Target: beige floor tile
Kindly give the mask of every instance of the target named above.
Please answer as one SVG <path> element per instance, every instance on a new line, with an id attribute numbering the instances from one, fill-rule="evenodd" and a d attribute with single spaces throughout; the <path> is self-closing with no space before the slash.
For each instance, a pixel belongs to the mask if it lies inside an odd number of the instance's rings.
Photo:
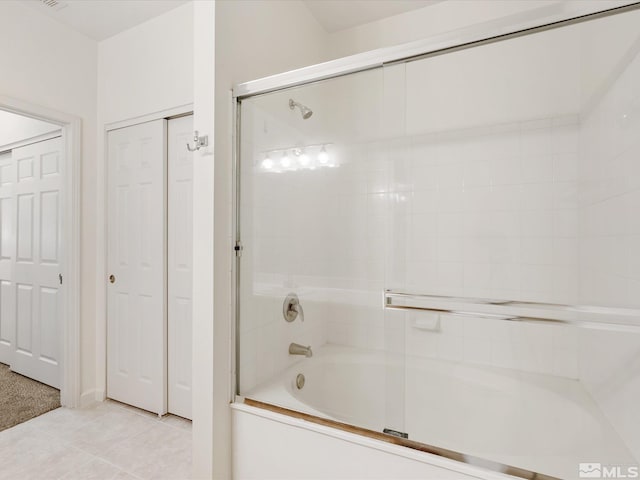
<path id="1" fill-rule="evenodd" d="M 59 478 L 61 480 L 134 480 L 138 478 L 103 460 L 96 458 L 90 461 Z"/>
<path id="2" fill-rule="evenodd" d="M 59 441 L 52 441 L 51 437 L 33 430 L 31 434 L 17 438 L 8 446 L 4 446 L 0 454 L 0 462 L 2 462 L 2 472 L 3 478 L 19 479 L 24 480 L 30 479 L 39 480 L 52 480 L 57 479 L 80 465 L 86 464 L 95 457 L 76 448 L 65 442 Z"/>
<path id="3" fill-rule="evenodd" d="M 159 422 L 151 428 L 114 446 L 100 456 L 116 466 L 121 467 L 144 479 L 168 479 L 177 480 L 189 478 L 191 471 L 191 432 L 169 426 Z"/>
<path id="4" fill-rule="evenodd" d="M 191 421 L 170 415 L 160 418 L 154 415 L 109 400 L 87 409 L 58 409 L 7 430 L 0 432 L 0 478 L 27 480 L 105 480 L 165 479 L 178 480 L 189 478 L 191 473 Z"/>
<path id="5" fill-rule="evenodd" d="M 84 451 L 97 455 L 107 450 L 113 446 L 154 426 L 158 422 L 126 411 L 113 411 L 113 410 L 101 415 L 93 421 L 85 423 L 81 427 L 74 430 L 61 433 L 60 437 L 71 443 L 74 446 Z"/>

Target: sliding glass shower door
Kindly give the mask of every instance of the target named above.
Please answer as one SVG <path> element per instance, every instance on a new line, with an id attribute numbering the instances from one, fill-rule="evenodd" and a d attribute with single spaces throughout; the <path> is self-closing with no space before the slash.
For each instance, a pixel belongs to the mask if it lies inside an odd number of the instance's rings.
<path id="1" fill-rule="evenodd" d="M 247 402 L 525 478 L 576 478 L 615 471 L 632 474 L 640 459 L 640 369 L 640 32 L 640 11 L 633 11 L 477 44 L 301 86 L 244 98 L 239 103 L 239 238 L 242 253 L 238 263 L 238 392 Z"/>

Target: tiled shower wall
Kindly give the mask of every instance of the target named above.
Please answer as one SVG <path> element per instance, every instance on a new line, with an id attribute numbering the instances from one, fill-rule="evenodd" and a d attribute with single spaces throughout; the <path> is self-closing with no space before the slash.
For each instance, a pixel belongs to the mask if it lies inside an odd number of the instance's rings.
<path id="1" fill-rule="evenodd" d="M 253 267 L 255 273 L 243 277 L 244 289 L 255 293 L 243 306 L 241 364 L 245 389 L 269 379 L 297 359 L 287 355 L 288 344 L 293 341 L 319 347 L 326 341 L 336 344 L 398 351 L 416 355 L 577 377 L 577 354 L 575 336 L 571 330 L 512 325 L 498 322 L 442 317 L 438 333 L 413 328 L 413 319 L 386 313 L 380 309 L 384 287 L 433 294 L 575 303 L 577 292 L 576 232 L 577 228 L 576 165 L 578 118 L 566 116 L 372 142 L 334 144 L 329 151 L 339 160 L 338 168 L 276 173 L 261 171 L 262 150 L 249 144 L 243 147 L 254 152 L 254 164 L 244 172 L 245 212 L 252 220 L 245 222 L 243 237 L 253 238 L 252 246 L 244 251 L 242 262 Z M 281 302 L 290 290 L 298 293 L 307 312 L 305 324 L 286 324 L 282 318 Z M 282 138 L 297 136 L 284 123 L 270 119 L 272 132 L 277 124 Z M 254 143 L 261 136 L 265 118 L 255 119 Z"/>
<path id="2" fill-rule="evenodd" d="M 404 284 L 405 290 L 446 295 L 573 304 L 576 300 L 577 246 L 577 117 L 547 119 L 458 132 L 450 132 L 411 139 L 407 177 L 409 188 L 405 193 L 408 203 L 405 235 L 406 257 L 399 259 L 407 268 Z"/>
<path id="3" fill-rule="evenodd" d="M 271 119 L 271 128 L 278 124 L 280 143 L 331 141 L 330 153 L 340 160 L 338 168 L 273 174 L 259 169 L 265 145 L 266 120 L 255 121 L 254 145 L 243 145 L 254 154 L 252 169 L 242 181 L 250 190 L 244 215 L 253 215 L 242 233 L 255 241 L 242 258 L 254 271 L 244 288 L 255 295 L 244 311 L 242 360 L 246 388 L 271 378 L 295 360 L 285 352 L 290 341 L 321 347 L 324 342 L 357 347 L 382 349 L 429 357 L 582 379 L 596 386 L 606 370 L 595 366 L 607 353 L 594 348 L 601 338 L 595 333 L 582 335 L 573 327 L 526 325 L 496 320 L 385 312 L 381 309 L 383 288 L 421 293 L 569 304 L 592 304 L 637 307 L 637 256 L 638 166 L 638 98 L 629 98 L 638 82 L 637 61 L 590 107 L 590 114 L 581 114 L 579 62 L 570 63 L 580 46 L 573 36 L 557 31 L 553 35 L 568 36 L 547 41 L 540 47 L 546 54 L 523 56 L 520 47 L 509 47 L 519 63 L 509 62 L 511 100 L 497 105 L 484 97 L 487 108 L 478 113 L 462 100 L 444 115 L 444 124 L 460 120 L 461 112 L 470 112 L 466 128 L 420 129 L 421 113 L 430 109 L 405 104 L 414 100 L 404 89 L 406 78 L 400 80 L 394 101 L 385 100 L 386 123 L 396 124 L 397 134 L 383 140 L 372 121 L 381 114 L 368 106 L 382 98 L 379 82 L 354 78 L 352 91 L 326 83 L 317 97 L 303 100 L 316 110 L 306 132 L 294 131 L 300 119 Z M 305 324 L 287 324 L 282 320 L 281 303 L 288 291 L 298 292 L 308 315 Z M 507 118 L 514 104 L 528 110 L 514 119 Z M 485 81 L 489 87 L 500 84 L 504 71 Z M 385 90 L 393 86 L 392 71 L 385 71 Z M 524 66 L 526 82 L 512 76 Z M 611 334 L 605 348 L 613 348 L 618 334 Z M 503 113 L 490 112 L 493 123 L 482 116 L 493 107 Z M 432 122 L 439 123 L 438 112 L 431 109 Z M 415 88 L 426 88 L 420 79 L 412 81 Z M 344 133 L 357 124 L 355 136 Z"/>
<path id="4" fill-rule="evenodd" d="M 361 167 L 367 182 L 362 201 L 379 209 L 367 208 L 367 218 L 377 218 L 380 230 L 370 243 L 376 243 L 379 261 L 383 260 L 386 243 L 386 287 L 404 291 L 432 294 L 574 304 L 577 299 L 577 161 L 578 119 L 573 116 L 554 118 L 413 137 L 381 148 L 386 161 L 364 161 Z M 413 314 L 409 317 L 379 318 L 381 289 L 368 305 L 340 305 L 335 307 L 328 324 L 328 340 L 333 343 L 372 348 L 390 348 L 390 339 L 398 327 L 407 343 L 394 347 L 409 354 L 558 375 L 577 378 L 577 344 L 574 330 L 566 327 L 551 328 L 480 319 L 428 314 Z M 421 329 L 414 326 L 423 321 L 438 323 L 438 328 Z M 380 264 L 379 278 L 385 278 L 385 272 Z M 385 225 L 393 225 L 385 238 Z"/>
<path id="5" fill-rule="evenodd" d="M 640 308 L 640 88 L 640 40 L 636 40 L 604 91 L 584 114 L 581 125 L 580 144 L 579 208 L 580 258 L 580 302 L 617 307 Z M 640 459 L 640 416 L 637 407 L 640 396 L 640 333 L 631 331 L 581 330 L 580 335 L 580 379 L 603 410 L 636 457 Z"/>

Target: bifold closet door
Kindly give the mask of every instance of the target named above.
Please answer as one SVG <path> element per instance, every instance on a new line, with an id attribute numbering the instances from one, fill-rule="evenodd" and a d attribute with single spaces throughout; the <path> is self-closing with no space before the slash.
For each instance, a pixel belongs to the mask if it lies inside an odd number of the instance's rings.
<path id="1" fill-rule="evenodd" d="M 158 120 L 108 132 L 108 215 L 107 264 L 108 268 L 107 289 L 107 397 L 159 414 L 166 414 L 166 226 L 166 120 Z"/>
<path id="2" fill-rule="evenodd" d="M 62 281 L 63 249 L 62 241 L 63 203 L 62 187 L 64 178 L 61 137 L 13 149 L 10 162 L 5 155 L 0 161 L 0 224 L 2 229 L 0 247 L 0 297 L 1 301 L 0 340 L 3 362 L 9 363 L 11 370 L 56 388 L 60 387 L 60 365 L 62 318 L 63 314 Z"/>
<path id="3" fill-rule="evenodd" d="M 191 419 L 192 405 L 192 246 L 193 241 L 192 208 L 193 153 L 187 151 L 186 144 L 193 140 L 193 115 L 169 120 L 168 125 L 168 267 L 168 412 Z"/>

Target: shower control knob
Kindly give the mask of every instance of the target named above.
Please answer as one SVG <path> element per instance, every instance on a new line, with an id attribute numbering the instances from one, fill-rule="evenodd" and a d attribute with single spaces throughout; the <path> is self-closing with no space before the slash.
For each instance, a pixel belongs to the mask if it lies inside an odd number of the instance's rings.
<path id="1" fill-rule="evenodd" d="M 288 322 L 293 322 L 299 315 L 302 322 L 304 321 L 304 312 L 300 303 L 298 297 L 295 293 L 290 293 L 285 299 L 283 305 L 283 315 L 284 319 Z"/>

